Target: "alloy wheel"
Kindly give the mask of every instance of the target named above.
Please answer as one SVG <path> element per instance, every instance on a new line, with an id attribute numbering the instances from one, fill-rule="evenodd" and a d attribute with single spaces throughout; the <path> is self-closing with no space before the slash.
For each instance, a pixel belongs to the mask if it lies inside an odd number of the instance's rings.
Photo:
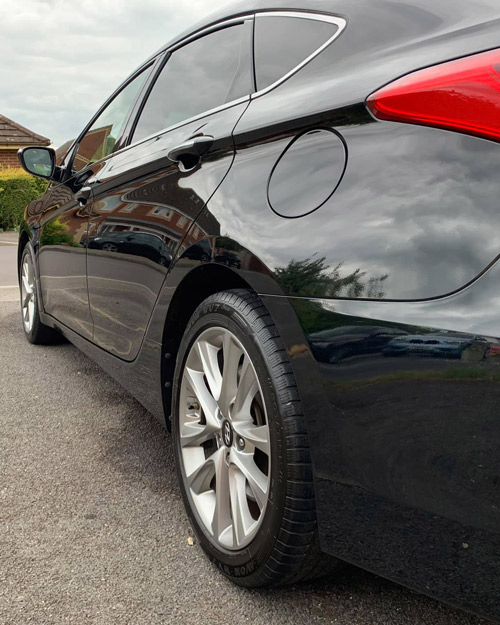
<path id="1" fill-rule="evenodd" d="M 116 252 L 118 251 L 118 247 L 115 244 L 111 243 L 103 243 L 101 247 L 102 250 L 105 251 L 112 252 Z"/>
<path id="2" fill-rule="evenodd" d="M 26 333 L 30 333 L 33 327 L 35 312 L 35 286 L 33 266 L 30 255 L 26 254 L 23 261 L 21 275 L 21 298 L 23 322 Z"/>
<path id="3" fill-rule="evenodd" d="M 268 419 L 261 389 L 253 363 L 238 338 L 229 330 L 219 327 L 213 327 L 199 334 L 188 353 L 182 376 L 180 395 L 179 433 L 184 486 L 203 525 L 214 545 L 230 550 L 240 550 L 247 546 L 255 537 L 264 517 L 270 488 L 271 453 Z"/>

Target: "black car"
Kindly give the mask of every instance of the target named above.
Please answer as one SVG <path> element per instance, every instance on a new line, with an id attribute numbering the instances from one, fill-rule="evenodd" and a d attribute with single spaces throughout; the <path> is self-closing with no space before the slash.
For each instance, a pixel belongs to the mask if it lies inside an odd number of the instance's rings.
<path id="1" fill-rule="evenodd" d="M 194 260 L 199 260 L 207 262 L 211 260 L 212 252 L 212 248 L 209 241 L 207 239 L 203 239 L 198 242 L 191 245 L 186 250 L 182 255 L 181 258 L 188 258 Z"/>
<path id="2" fill-rule="evenodd" d="M 407 334 L 403 331 L 395 328 L 372 326 L 348 326 L 344 325 L 338 328 L 324 330 L 310 334 L 309 339 L 314 356 L 318 361 L 323 362 L 335 363 L 347 358 L 372 353 L 384 352 L 384 348 L 393 338 Z"/>
<path id="3" fill-rule="evenodd" d="M 99 233 L 97 236 L 89 237 L 86 244 L 89 249 L 99 249 L 105 252 L 111 252 L 136 255 L 160 264 L 166 267 L 171 263 L 171 255 L 169 250 L 165 243 L 160 236 L 152 233 L 127 231 L 125 231 Z"/>
<path id="4" fill-rule="evenodd" d="M 237 254 L 233 252 L 225 250 L 221 250 L 214 258 L 215 262 L 221 263 L 226 265 L 229 267 L 234 267 L 238 269 L 241 268 L 241 262 Z"/>
<path id="5" fill-rule="evenodd" d="M 73 144 L 58 159 L 50 148 L 24 148 L 19 155 L 25 169 L 52 182 L 42 199 L 29 205 L 19 239 L 19 269 L 24 330 L 31 343 L 50 343 L 61 333 L 108 371 L 172 431 L 178 476 L 189 519 L 206 554 L 226 576 L 245 587 L 272 586 L 325 575 L 347 561 L 433 596 L 493 618 L 500 617 L 500 375 L 495 350 L 500 340 L 499 187 L 500 149 L 500 4 L 493 0 L 357 0 L 285 0 L 273 5 L 257 0 L 236 5 L 176 38 L 138 68 L 104 104 Z M 85 246 L 110 221 L 136 233 L 156 232 L 173 252 L 168 265 L 144 261 L 138 250 Z M 318 336 L 345 335 L 367 325 L 384 338 L 374 343 L 371 331 L 356 333 L 355 358 L 316 358 Z M 416 352 L 385 349 L 389 340 L 407 342 L 409 336 L 426 336 Z M 432 336 L 468 346 L 460 354 L 435 351 Z M 239 261 L 215 262 L 220 241 Z"/>
<path id="6" fill-rule="evenodd" d="M 461 358 L 462 354 L 471 344 L 471 338 L 465 339 L 461 339 L 457 337 L 448 338 L 447 336 L 440 337 L 434 334 L 429 337 L 425 335 L 411 335 L 395 338 L 388 342 L 386 346 L 382 349 L 382 353 L 386 356 L 411 355 L 413 356 L 421 354 L 422 356 L 440 358 Z"/>

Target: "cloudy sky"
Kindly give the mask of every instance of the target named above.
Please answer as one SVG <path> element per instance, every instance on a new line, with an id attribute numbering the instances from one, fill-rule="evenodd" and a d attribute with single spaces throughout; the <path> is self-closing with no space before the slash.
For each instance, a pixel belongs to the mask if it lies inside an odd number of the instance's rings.
<path id="1" fill-rule="evenodd" d="M 49 137 L 56 146 L 77 135 L 93 114 L 119 83 L 144 60 L 172 37 L 210 13 L 229 3 L 229 0 L 0 0 L 0 113 L 40 134 Z"/>

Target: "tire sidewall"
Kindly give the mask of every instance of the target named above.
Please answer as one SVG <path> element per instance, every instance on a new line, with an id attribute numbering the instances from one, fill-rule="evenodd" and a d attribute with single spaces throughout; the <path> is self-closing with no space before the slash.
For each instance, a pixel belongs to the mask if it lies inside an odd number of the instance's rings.
<path id="1" fill-rule="evenodd" d="M 275 385 L 264 347 L 259 339 L 259 333 L 254 331 L 246 318 L 233 306 L 223 301 L 206 301 L 198 308 L 187 329 L 180 346 L 174 378 L 172 424 L 174 442 L 176 469 L 187 513 L 200 544 L 214 564 L 228 576 L 237 579 L 244 584 L 244 578 L 255 577 L 269 558 L 279 534 L 282 521 L 286 486 L 286 450 L 279 393 Z M 214 327 L 220 327 L 228 330 L 234 334 L 242 344 L 250 357 L 258 378 L 266 408 L 271 448 L 271 473 L 269 497 L 262 522 L 255 538 L 247 547 L 238 551 L 231 551 L 214 545 L 197 513 L 190 496 L 184 488 L 184 472 L 179 441 L 179 406 L 181 379 L 187 357 L 196 338 L 205 330 Z"/>

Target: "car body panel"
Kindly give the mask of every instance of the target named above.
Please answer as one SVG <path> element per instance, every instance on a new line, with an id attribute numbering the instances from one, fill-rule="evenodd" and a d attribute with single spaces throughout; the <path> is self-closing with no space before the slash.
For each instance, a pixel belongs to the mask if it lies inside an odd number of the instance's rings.
<path id="1" fill-rule="evenodd" d="M 39 221 L 39 227 L 37 231 L 38 251 L 38 260 L 41 294 L 44 310 L 87 338 L 93 338 L 93 321 L 90 313 L 87 286 L 85 239 L 87 235 L 88 219 L 88 211 L 75 199 L 74 190 L 66 185 L 58 184 L 51 187 L 37 206 L 37 213 L 36 217 Z"/>
<path id="2" fill-rule="evenodd" d="M 434 63 L 486 48 L 488 39 L 467 38 L 462 31 L 440 36 L 428 28 L 434 21 L 405 23 L 404 7 L 389 18 L 374 4 L 370 10 L 363 2 L 364 13 L 357 4 L 348 10 L 349 26 L 330 47 L 284 83 L 259 98 L 257 93 L 235 129 L 236 159 L 226 180 L 209 207 L 228 236 L 238 241 L 240 229 L 245 230 L 245 246 L 273 271 L 287 267 L 292 260 L 303 261 L 310 256 L 324 257 L 327 270 L 340 273 L 334 290 L 308 284 L 298 290 L 285 290 L 288 295 L 398 299 L 429 299 L 456 291 L 475 279 L 500 254 L 500 235 L 497 226 L 496 180 L 494 173 L 500 164 L 500 146 L 496 143 L 448 131 L 374 120 L 364 105 L 365 98 L 384 83 L 426 62 L 408 42 L 410 26 L 420 38 L 420 53 L 432 48 Z M 311 139 L 304 143 L 287 169 L 289 179 L 308 182 L 282 190 L 282 204 L 287 203 L 289 216 L 301 215 L 309 206 L 309 197 L 321 187 L 327 196 L 337 177 L 320 135 L 323 128 L 340 136 L 347 146 L 347 168 L 335 192 L 312 213 L 291 221 L 273 213 L 264 184 L 256 187 L 255 180 L 269 180 L 285 149 L 306 132 Z M 380 41 L 380 31 L 391 26 L 394 30 L 389 43 Z M 435 28 L 450 29 L 450 23 L 440 22 L 435 15 Z M 358 271 L 357 289 L 347 280 Z M 334 161 L 343 160 L 333 146 L 330 151 Z M 447 42 L 443 49 L 436 47 L 436 38 Z M 404 39 L 394 23 L 400 21 Z"/>
<path id="3" fill-rule="evenodd" d="M 281 329 L 304 401 L 316 477 L 319 523 L 323 549 L 341 558 L 449 602 L 498 620 L 500 613 L 500 477 L 498 403 L 500 399 L 500 378 L 498 310 L 490 304 L 497 300 L 500 267 L 496 265 L 471 286 L 455 295 L 430 302 L 363 302 L 263 296 L 263 300 Z M 402 342 L 413 336 L 426 337 L 428 348 L 400 355 L 372 349 L 370 345 L 332 363 L 323 358 L 311 336 L 323 330 L 352 332 L 354 327 L 379 327 L 381 331 L 400 331 Z M 447 341 L 456 345 L 452 353 L 436 350 L 435 345 Z"/>
<path id="4" fill-rule="evenodd" d="M 90 309 L 94 320 L 94 342 L 125 360 L 133 360 L 138 354 L 149 321 L 173 255 L 204 237 L 210 229 L 210 237 L 220 234 L 218 223 L 211 216 L 202 217 L 192 229 L 193 223 L 230 168 L 234 153 L 232 130 L 249 103 L 243 102 L 225 110 L 185 124 L 143 142 L 133 150 L 128 150 L 110 157 L 97 178 L 90 178 L 88 184 L 92 186 L 94 198 L 89 222 L 87 268 Z M 193 170 L 183 171 L 166 155 L 173 148 L 201 131 L 214 138 L 213 145 Z M 152 260 L 150 246 L 141 249 L 140 236 L 155 236 L 161 240 L 169 254 L 158 255 L 157 261 Z M 94 242 L 110 234 L 135 237 L 127 244 L 100 246 Z"/>

